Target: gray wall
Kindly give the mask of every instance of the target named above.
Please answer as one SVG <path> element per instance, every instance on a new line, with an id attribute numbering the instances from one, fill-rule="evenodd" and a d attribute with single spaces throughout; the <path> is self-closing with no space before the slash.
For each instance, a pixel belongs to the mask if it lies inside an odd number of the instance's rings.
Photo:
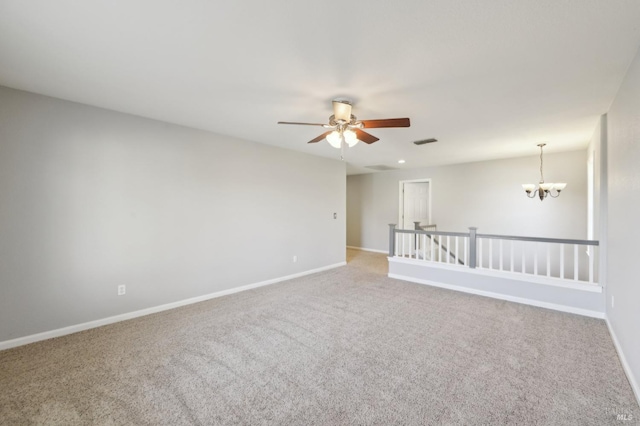
<path id="1" fill-rule="evenodd" d="M 545 179 L 549 182 L 568 182 L 567 187 L 558 199 L 528 199 L 520 185 L 524 183 L 537 183 L 539 179 L 539 155 L 525 157 L 410 170 L 394 171 L 347 176 L 347 245 L 378 250 L 388 250 L 388 223 L 398 223 L 399 181 L 426 178 L 432 178 L 432 221 L 443 231 L 467 231 L 468 226 L 477 226 L 480 233 L 489 233 L 545 237 L 585 239 L 587 234 L 587 187 L 586 150 L 544 155 L 544 167 Z M 534 143 L 531 151 L 538 151 Z"/>
<path id="2" fill-rule="evenodd" d="M 640 398 L 640 303 L 640 282 L 636 268 L 639 254 L 640 229 L 638 222 L 640 215 L 640 53 L 635 58 L 621 87 L 608 113 L 608 210 L 607 231 L 608 235 L 607 274 L 607 315 L 632 374 L 637 397 Z M 615 297 L 615 307 L 611 306 L 611 297 Z"/>
<path id="3" fill-rule="evenodd" d="M 60 328 L 338 263 L 345 260 L 345 167 L 343 163 L 129 115 L 0 87 L 0 341 Z M 117 285 L 127 284 L 127 295 L 117 297 Z M 298 263 L 292 263 L 293 254 L 298 256 Z"/>

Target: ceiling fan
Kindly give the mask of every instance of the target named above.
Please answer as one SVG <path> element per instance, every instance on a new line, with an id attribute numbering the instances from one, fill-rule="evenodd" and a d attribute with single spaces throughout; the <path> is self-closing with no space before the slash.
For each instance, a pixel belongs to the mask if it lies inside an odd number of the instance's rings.
<path id="1" fill-rule="evenodd" d="M 410 118 L 379 119 L 373 120 L 358 120 L 357 117 L 351 114 L 352 106 L 351 100 L 342 98 L 332 100 L 334 114 L 330 116 L 328 124 L 295 122 L 278 122 L 278 124 L 308 125 L 321 126 L 329 130 L 307 143 L 316 143 L 326 138 L 330 145 L 339 149 L 343 146 L 343 140 L 350 148 L 360 141 L 369 144 L 374 143 L 380 139 L 364 131 L 363 129 L 378 128 L 410 127 Z"/>

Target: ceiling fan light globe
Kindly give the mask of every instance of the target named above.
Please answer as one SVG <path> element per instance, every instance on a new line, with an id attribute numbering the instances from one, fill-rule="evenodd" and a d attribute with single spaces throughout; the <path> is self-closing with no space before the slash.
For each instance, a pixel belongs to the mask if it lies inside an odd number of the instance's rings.
<path id="1" fill-rule="evenodd" d="M 333 147 L 338 149 L 342 148 L 341 147 L 342 138 L 339 132 L 335 131 L 334 131 L 327 135 L 326 138 L 327 142 Z"/>
<path id="2" fill-rule="evenodd" d="M 352 147 L 356 145 L 359 141 L 357 137 L 355 132 L 351 130 L 346 130 L 345 129 L 344 134 L 345 141 L 349 147 Z"/>

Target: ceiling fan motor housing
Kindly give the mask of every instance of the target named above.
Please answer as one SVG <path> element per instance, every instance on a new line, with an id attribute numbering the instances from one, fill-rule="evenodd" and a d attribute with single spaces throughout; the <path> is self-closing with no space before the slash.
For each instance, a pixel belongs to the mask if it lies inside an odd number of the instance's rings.
<path id="1" fill-rule="evenodd" d="M 333 99 L 333 105 L 334 115 L 336 120 L 342 120 L 345 122 L 349 122 L 352 115 L 351 112 L 352 106 L 350 100 L 344 99 L 338 99 Z"/>
<path id="2" fill-rule="evenodd" d="M 329 119 L 329 124 L 332 126 L 346 125 L 355 126 L 357 125 L 357 117 L 352 114 L 351 113 L 349 121 L 345 120 L 338 119 L 337 120 L 335 115 L 331 115 Z"/>

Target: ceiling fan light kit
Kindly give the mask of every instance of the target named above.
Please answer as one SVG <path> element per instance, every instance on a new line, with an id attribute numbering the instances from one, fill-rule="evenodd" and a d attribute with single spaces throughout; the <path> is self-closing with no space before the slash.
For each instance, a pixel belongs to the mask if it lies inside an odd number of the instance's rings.
<path id="1" fill-rule="evenodd" d="M 566 187 L 567 183 L 545 183 L 543 175 L 543 148 L 547 143 L 541 143 L 536 146 L 540 146 L 540 181 L 537 189 L 535 184 L 522 184 L 522 186 L 529 198 L 533 198 L 537 195 L 542 202 L 547 196 L 551 196 L 553 198 L 557 198 L 560 194 L 562 190 Z M 555 189 L 555 196 L 553 192 Z"/>
<path id="2" fill-rule="evenodd" d="M 338 98 L 333 100 L 333 115 L 329 116 L 329 124 L 294 122 L 278 122 L 278 124 L 308 125 L 321 126 L 329 130 L 325 133 L 311 140 L 307 143 L 315 143 L 325 139 L 334 148 L 340 149 L 345 146 L 352 147 L 361 141 L 368 144 L 374 143 L 380 139 L 362 130 L 366 128 L 381 128 L 404 127 L 410 127 L 410 119 L 406 118 L 367 120 L 359 120 L 352 113 L 352 102 L 348 99 Z"/>

